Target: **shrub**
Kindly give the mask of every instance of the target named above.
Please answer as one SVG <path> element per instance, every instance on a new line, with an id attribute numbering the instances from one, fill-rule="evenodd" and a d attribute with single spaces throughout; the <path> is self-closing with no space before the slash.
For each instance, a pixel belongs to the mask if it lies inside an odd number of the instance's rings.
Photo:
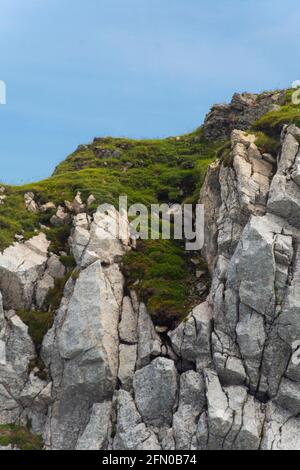
<path id="1" fill-rule="evenodd" d="M 11 445 L 21 450 L 43 450 L 43 441 L 41 436 L 32 434 L 29 429 L 23 426 L 12 424 L 7 424 L 3 425 L 0 425 L 0 445 L 5 446 Z"/>
<path id="2" fill-rule="evenodd" d="M 74 256 L 70 255 L 66 255 L 68 256 L 60 256 L 60 258 L 59 258 L 61 262 L 67 269 L 71 269 L 76 267 L 76 262 Z"/>

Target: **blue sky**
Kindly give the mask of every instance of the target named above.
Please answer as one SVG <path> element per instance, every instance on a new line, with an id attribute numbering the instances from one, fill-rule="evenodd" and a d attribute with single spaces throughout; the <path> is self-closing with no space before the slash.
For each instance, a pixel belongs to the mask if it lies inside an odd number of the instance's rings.
<path id="1" fill-rule="evenodd" d="M 299 0 L 105 0 L 0 0 L 0 80 L 5 80 L 7 87 L 7 104 L 0 106 L 0 180 L 11 184 L 41 179 L 50 175 L 56 165 L 81 143 L 89 142 L 96 136 L 124 136 L 140 138 L 162 137 L 187 132 L 198 126 L 213 103 L 228 101 L 235 91 L 257 91 L 290 86 L 293 81 L 300 78 L 299 61 L 299 31 L 300 4 Z"/>

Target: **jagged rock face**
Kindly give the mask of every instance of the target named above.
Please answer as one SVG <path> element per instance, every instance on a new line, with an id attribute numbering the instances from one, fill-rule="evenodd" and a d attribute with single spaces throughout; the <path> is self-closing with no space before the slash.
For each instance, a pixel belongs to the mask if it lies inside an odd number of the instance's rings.
<path id="1" fill-rule="evenodd" d="M 213 106 L 210 112 L 206 117 L 203 128 L 205 137 L 211 140 L 222 139 L 224 140 L 229 138 L 232 131 L 236 129 L 239 130 L 245 130 L 250 128 L 252 124 L 266 113 L 270 111 L 278 109 L 279 106 L 284 104 L 285 96 L 284 92 L 273 92 L 260 95 L 246 93 L 238 94 L 240 93 L 235 93 L 230 104 L 221 104 Z"/>
<path id="2" fill-rule="evenodd" d="M 275 165 L 261 154 L 255 144 L 255 137 L 238 130 L 232 131 L 230 165 L 215 161 L 209 170 L 200 196 L 207 215 L 204 254 L 212 276 L 212 287 L 208 299 L 193 309 L 188 317 L 173 331 L 156 330 L 144 304 L 133 291 L 128 292 L 119 264 L 130 243 L 128 221 L 114 212 L 97 212 L 93 218 L 84 213 L 73 214 L 73 228 L 69 243 L 77 263 L 76 269 L 67 282 L 62 300 L 53 325 L 44 338 L 40 354 L 48 372 L 48 380 L 39 379 L 30 363 L 37 359 L 34 345 L 26 327 L 13 309 L 43 306 L 45 293 L 54 279 L 64 276 L 65 271 L 58 258 L 47 252 L 48 243 L 42 235 L 24 243 L 17 243 L 0 256 L 0 284 L 2 295 L 0 302 L 0 423 L 31 422 L 33 432 L 43 435 L 46 449 L 182 450 L 230 449 L 241 450 L 300 449 L 300 364 L 292 359 L 300 341 L 300 249 L 300 232 L 297 214 L 300 201 L 298 174 L 300 130 L 291 125 L 282 132 L 282 150 Z M 112 240 L 110 229 L 117 221 L 119 229 L 117 238 Z"/>
<path id="3" fill-rule="evenodd" d="M 282 148 L 274 178 L 272 167 L 267 167 L 256 151 L 256 161 L 252 160 L 252 171 L 247 173 L 247 168 L 243 160 L 249 161 L 249 149 L 246 155 L 240 144 L 236 153 L 237 135 L 241 136 L 239 144 L 244 142 L 244 134 L 233 132 L 232 143 L 233 168 L 226 169 L 219 163 L 218 174 L 221 197 L 214 221 L 210 228 L 217 243 L 206 252 L 213 276 L 212 289 L 209 300 L 213 308 L 214 327 L 212 337 L 213 366 L 225 393 L 233 386 L 238 394 L 238 386 L 242 386 L 255 397 L 256 407 L 259 401 L 269 403 L 262 411 L 271 423 L 266 425 L 261 446 L 265 448 L 292 448 L 292 444 L 278 438 L 281 431 L 279 423 L 284 423 L 284 415 L 288 419 L 298 415 L 300 410 L 299 403 L 299 366 L 293 362 L 294 344 L 300 337 L 298 316 L 300 304 L 297 286 L 299 281 L 299 225 L 297 211 L 300 195 L 297 183 L 297 161 L 299 150 L 299 130 L 294 125 L 284 129 L 282 137 Z M 263 199 L 257 204 L 257 194 L 262 195 L 261 191 L 245 201 L 244 197 L 252 187 L 250 179 L 242 178 L 247 174 L 253 179 L 253 169 L 258 168 L 257 161 L 265 167 L 259 170 L 259 175 L 263 174 L 268 178 L 263 186 Z M 234 183 L 230 192 L 224 192 L 224 170 Z M 203 191 L 202 202 L 209 208 L 212 200 Z M 230 245 L 221 242 L 228 239 L 228 224 L 230 228 Z M 273 424 L 270 409 L 276 414 Z M 272 444 L 267 438 L 274 432 Z M 211 423 L 208 402 L 208 424 Z M 225 429 L 228 418 L 223 416 Z M 299 443 L 294 440 L 293 445 L 299 448 Z M 241 163 L 237 167 L 237 157 Z M 246 447 L 251 448 L 249 440 Z M 239 210 L 235 211 L 237 205 L 238 200 Z M 236 441 L 234 447 L 238 448 Z"/>
<path id="4" fill-rule="evenodd" d="M 230 158 L 232 165 L 226 166 L 218 161 L 211 166 L 201 192 L 200 201 L 205 205 L 205 241 L 203 253 L 207 261 L 211 273 L 214 268 L 216 257 L 221 254 L 227 258 L 233 255 L 243 230 L 251 214 L 260 216 L 265 214 L 270 185 L 275 169 L 261 154 L 255 144 L 255 137 L 240 131 L 233 131 L 231 138 L 231 153 Z"/>
<path id="5" fill-rule="evenodd" d="M 35 287 L 38 281 L 42 276 L 45 270 L 47 259 L 47 251 L 50 244 L 43 233 L 24 243 L 16 243 L 12 246 L 6 249 L 0 256 L 0 290 L 3 296 L 4 309 L 29 309 L 34 301 L 34 293 Z"/>
<path id="6" fill-rule="evenodd" d="M 128 221 L 126 217 L 122 216 L 115 210 L 107 210 L 109 211 L 98 210 L 95 214 L 91 224 L 86 214 L 81 214 L 74 219 L 75 226 L 71 240 L 74 257 L 81 267 L 85 267 L 98 259 L 107 264 L 111 264 L 121 259 L 125 252 L 125 247 L 130 246 L 130 241 Z"/>
<path id="7" fill-rule="evenodd" d="M 15 313 L 14 311 L 3 311 L 2 298 L 0 294 L 0 424 L 12 423 L 18 420 L 22 422 L 26 422 L 26 416 L 31 419 L 34 432 L 43 432 L 47 407 L 51 399 L 51 385 L 35 377 L 33 373 L 29 373 L 29 363 L 36 358 L 35 348 L 32 340 L 28 333 L 28 328 Z"/>

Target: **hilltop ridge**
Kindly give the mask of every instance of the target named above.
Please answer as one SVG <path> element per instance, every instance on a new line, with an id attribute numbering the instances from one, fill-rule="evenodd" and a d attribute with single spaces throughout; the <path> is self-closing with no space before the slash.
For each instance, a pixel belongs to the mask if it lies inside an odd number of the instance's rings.
<path id="1" fill-rule="evenodd" d="M 0 449 L 101 449 L 116 450 L 299 449 L 300 375 L 297 353 L 300 335 L 299 323 L 300 235 L 300 110 L 291 100 L 292 90 L 236 95 L 231 104 L 213 107 L 202 127 L 190 134 L 161 140 L 140 140 L 100 138 L 81 146 L 55 169 L 53 176 L 43 181 L 17 187 L 1 186 L 0 194 Z M 128 203 L 202 203 L 205 210 L 204 248 L 201 252 L 186 252 L 182 240 L 136 240 L 129 232 L 129 220 L 125 216 L 117 239 L 106 238 L 110 226 L 118 217 L 118 210 L 98 211 L 99 204 L 108 203 L 118 206 L 118 196 L 128 195 Z"/>

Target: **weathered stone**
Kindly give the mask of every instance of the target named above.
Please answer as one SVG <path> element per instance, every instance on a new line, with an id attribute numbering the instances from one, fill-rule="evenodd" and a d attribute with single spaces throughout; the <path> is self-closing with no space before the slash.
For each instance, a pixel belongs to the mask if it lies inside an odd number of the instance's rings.
<path id="1" fill-rule="evenodd" d="M 210 443 L 211 447 L 218 447 L 219 440 L 224 439 L 230 430 L 233 422 L 233 412 L 229 406 L 228 399 L 221 386 L 217 374 L 213 371 L 207 370 L 205 371 L 206 387 L 206 392 L 208 408 L 209 434 L 212 442 Z"/>
<path id="2" fill-rule="evenodd" d="M 40 310 L 43 306 L 45 302 L 48 293 L 50 289 L 54 288 L 55 283 L 53 277 L 52 277 L 47 273 L 45 273 L 42 279 L 38 281 L 36 289 L 36 305 Z"/>
<path id="3" fill-rule="evenodd" d="M 119 355 L 119 368 L 118 377 L 122 387 L 123 388 L 128 391 L 132 391 L 133 379 L 135 369 L 137 354 L 137 345 L 120 344 Z"/>
<path id="4" fill-rule="evenodd" d="M 52 278 L 56 279 L 60 279 L 64 277 L 66 273 L 66 269 L 62 263 L 61 262 L 58 256 L 53 254 L 54 255 L 51 255 L 47 262 L 47 266 L 46 271 Z"/>
<path id="5" fill-rule="evenodd" d="M 276 106 L 284 104 L 285 96 L 285 92 L 271 92 L 260 95 L 250 94 L 251 93 L 234 94 L 230 104 L 223 104 L 215 105 L 205 119 L 204 126 L 204 133 L 205 137 L 211 140 L 219 139 L 224 140 L 228 138 L 232 130 L 235 129 L 247 130 L 252 124 L 266 113 L 277 108 Z"/>
<path id="6" fill-rule="evenodd" d="M 42 212 L 46 212 L 51 210 L 55 210 L 56 208 L 55 204 L 53 202 L 50 202 L 46 203 L 41 206 L 40 207 L 40 211 Z"/>
<path id="7" fill-rule="evenodd" d="M 173 418 L 173 430 L 176 446 L 176 450 L 190 450 L 192 446 L 192 442 L 193 438 L 196 434 L 197 428 L 197 422 L 201 412 L 205 404 L 205 388 L 203 376 L 193 371 L 189 371 L 181 375 L 180 382 L 179 407 Z"/>
<path id="8" fill-rule="evenodd" d="M 119 307 L 114 297 L 111 285 L 105 275 L 99 260 L 81 272 L 75 286 L 57 334 L 57 345 L 61 359 L 64 365 L 61 370 L 61 377 L 57 379 L 56 391 L 57 399 L 52 406 L 50 422 L 53 448 L 62 448 L 69 449 L 74 447 L 79 435 L 83 430 L 89 418 L 90 407 L 94 404 L 111 399 L 116 385 L 118 369 L 118 356 L 119 342 L 118 335 Z M 53 369 L 52 374 L 57 372 Z"/>
<path id="9" fill-rule="evenodd" d="M 142 302 L 139 309 L 138 326 L 138 351 L 137 368 L 141 368 L 149 364 L 151 360 L 151 358 L 159 356 L 161 353 L 161 341 L 158 335 L 155 330 L 154 326 L 145 306 Z"/>
<path id="10" fill-rule="evenodd" d="M 136 372 L 134 378 L 134 388 L 136 405 L 143 419 L 146 424 L 156 426 L 171 425 L 172 421 L 172 416 L 175 404 L 177 388 L 177 373 L 173 361 L 165 358 L 156 358 L 151 364 Z"/>
<path id="11" fill-rule="evenodd" d="M 100 206 L 94 215 L 94 219 L 91 225 L 89 241 L 82 254 L 81 266 L 84 267 L 99 259 L 104 263 L 111 264 L 120 260 L 125 253 L 125 246 L 128 246 L 130 242 L 129 229 L 129 225 L 127 217 L 121 215 L 113 208 L 104 209 Z"/>
<path id="12" fill-rule="evenodd" d="M 78 214 L 84 211 L 86 206 L 83 203 L 81 197 L 81 193 L 79 192 L 78 191 L 74 199 L 72 207 L 75 214 Z"/>
<path id="13" fill-rule="evenodd" d="M 135 311 L 134 311 L 130 297 L 124 297 L 122 307 L 121 321 L 119 325 L 119 333 L 121 341 L 131 344 L 136 344 L 138 340 L 137 327 L 137 316 Z"/>
<path id="14" fill-rule="evenodd" d="M 116 434 L 113 445 L 114 450 L 160 450 L 161 448 L 155 435 L 150 429 L 148 429 L 142 421 L 131 396 L 128 392 L 121 390 L 117 393 L 116 399 L 117 417 Z"/>
<path id="15" fill-rule="evenodd" d="M 96 198 L 91 194 L 88 198 L 87 201 L 87 205 L 90 206 L 95 202 L 96 202 Z"/>
<path id="16" fill-rule="evenodd" d="M 266 417 L 261 446 L 261 450 L 284 450 L 286 451 L 291 450 L 295 451 L 300 449 L 300 420 L 291 416 L 291 414 L 269 402 L 266 411 Z"/>
<path id="17" fill-rule="evenodd" d="M 288 379 L 284 378 L 281 383 L 279 389 L 276 399 L 276 403 L 283 408 L 291 412 L 294 416 L 299 415 L 300 411 L 300 383 L 295 383 Z"/>
<path id="18" fill-rule="evenodd" d="M 222 385 L 244 385 L 247 381 L 247 377 L 243 363 L 239 355 L 238 347 L 231 339 L 231 338 L 221 331 L 216 330 L 212 335 L 212 345 L 214 364 Z"/>
<path id="19" fill-rule="evenodd" d="M 21 393 L 19 399 L 22 405 L 23 406 L 28 408 L 33 407 L 47 410 L 47 406 L 51 403 L 52 399 L 51 395 L 52 389 L 52 383 L 47 384 L 46 382 L 42 380 L 36 375 L 36 371 L 32 371 L 29 376 L 29 379 Z"/>
<path id="20" fill-rule="evenodd" d="M 30 212 L 36 213 L 39 209 L 38 210 L 38 206 L 34 199 L 34 193 L 30 192 L 28 192 L 24 194 L 24 200 L 26 209 Z"/>
<path id="21" fill-rule="evenodd" d="M 33 302 L 34 289 L 37 282 L 41 277 L 45 269 L 47 258 L 47 251 L 50 244 L 45 235 L 41 233 L 23 244 L 16 243 L 5 250 L 0 256 L 0 289 L 3 295 L 4 309 L 29 309 Z"/>
<path id="22" fill-rule="evenodd" d="M 91 416 L 89 422 L 79 440 L 76 446 L 76 450 L 106 450 L 107 448 L 110 433 L 111 421 L 111 402 L 102 402 L 104 403 L 94 404 L 92 409 Z"/>
<path id="23" fill-rule="evenodd" d="M 183 358 L 188 361 L 197 363 L 198 368 L 200 369 L 208 366 L 211 361 L 211 353 L 210 340 L 212 324 L 212 311 L 208 302 L 205 302 L 196 307 L 191 313 L 187 320 L 179 325 L 176 329 L 168 334 L 175 352 L 178 356 Z"/>
<path id="24" fill-rule="evenodd" d="M 68 224 L 71 220 L 70 216 L 65 210 L 62 206 L 59 206 L 57 210 L 56 214 L 51 217 L 50 222 L 52 225 L 57 227 Z"/>

